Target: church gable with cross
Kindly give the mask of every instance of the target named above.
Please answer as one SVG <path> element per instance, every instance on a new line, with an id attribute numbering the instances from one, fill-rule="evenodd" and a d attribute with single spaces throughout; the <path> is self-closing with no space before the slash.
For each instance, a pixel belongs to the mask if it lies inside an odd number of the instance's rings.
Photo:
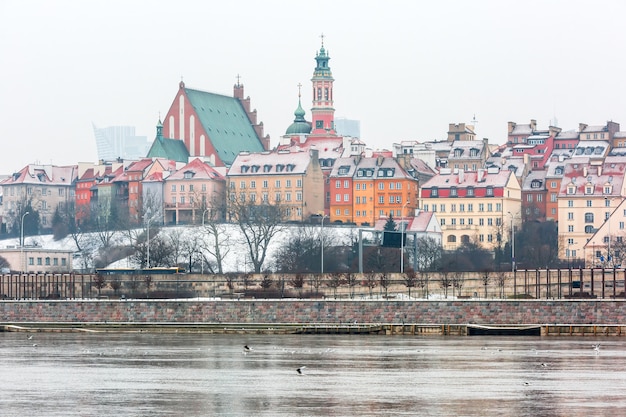
<path id="1" fill-rule="evenodd" d="M 244 98 L 244 88 L 237 76 L 233 97 L 203 91 L 186 87 L 182 80 L 179 84 L 179 90 L 163 122 L 163 136 L 168 139 L 176 139 L 183 142 L 189 153 L 190 158 L 198 157 L 208 162 L 214 166 L 230 166 L 238 154 L 243 151 L 252 152 L 259 152 L 270 149 L 270 137 L 264 135 L 262 122 L 257 122 L 257 109 L 250 111 L 250 97 Z"/>

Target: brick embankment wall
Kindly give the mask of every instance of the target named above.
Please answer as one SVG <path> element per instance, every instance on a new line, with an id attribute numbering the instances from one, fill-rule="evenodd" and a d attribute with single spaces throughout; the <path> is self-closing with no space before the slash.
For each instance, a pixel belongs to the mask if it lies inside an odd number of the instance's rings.
<path id="1" fill-rule="evenodd" d="M 366 323 L 465 324 L 626 324 L 626 301 L 579 300 L 526 300 L 504 301 L 473 300 L 463 301 L 292 301 L 267 300 L 215 301 L 164 301 L 138 300 L 116 301 L 89 300 L 83 301 L 0 301 L 0 323 L 52 322 L 83 323 L 235 323 L 245 324 L 260 323 L 318 323 L 323 324 Z"/>

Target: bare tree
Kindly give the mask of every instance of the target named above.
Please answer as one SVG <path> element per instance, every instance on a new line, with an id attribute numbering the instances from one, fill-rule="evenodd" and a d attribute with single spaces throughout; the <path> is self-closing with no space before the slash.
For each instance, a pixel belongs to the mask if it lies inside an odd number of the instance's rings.
<path id="1" fill-rule="evenodd" d="M 333 292 L 333 296 L 336 300 L 337 296 L 337 288 L 341 286 L 344 281 L 343 276 L 343 274 L 334 272 L 336 273 L 331 273 L 328 280 L 325 284 L 329 287 L 332 288 Z"/>
<path id="2" fill-rule="evenodd" d="M 442 248 L 440 243 L 432 237 L 421 237 L 416 240 L 417 249 L 416 257 L 418 270 L 423 271 L 433 271 L 438 269 L 439 267 L 442 255 Z"/>
<path id="3" fill-rule="evenodd" d="M 488 269 L 484 269 L 482 272 L 481 276 L 481 280 L 484 287 L 484 297 L 487 298 L 488 296 L 488 286 L 491 280 L 492 270 Z"/>
<path id="4" fill-rule="evenodd" d="M 315 296 L 319 296 L 319 289 L 322 285 L 323 279 L 322 275 L 314 273 L 315 274 L 309 274 L 309 281 L 312 289 L 315 295 Z"/>
<path id="5" fill-rule="evenodd" d="M 429 294 L 428 293 L 428 285 L 430 277 L 430 273 L 428 272 L 421 272 L 417 277 L 417 286 L 419 286 L 422 290 L 422 295 L 424 298 L 428 298 Z"/>
<path id="6" fill-rule="evenodd" d="M 347 272 L 342 276 L 344 277 L 344 281 L 349 288 L 349 294 L 351 299 L 354 298 L 354 288 L 358 283 L 356 274 L 352 272 Z"/>
<path id="7" fill-rule="evenodd" d="M 113 279 L 109 282 L 109 286 L 113 289 L 115 297 L 116 296 L 117 296 L 121 287 L 122 284 L 120 279 L 119 276 L 116 276 L 112 278 Z"/>
<path id="8" fill-rule="evenodd" d="M 144 284 L 146 288 L 146 298 L 149 298 L 149 295 L 150 289 L 152 285 L 152 276 L 148 275 L 147 274 L 144 278 Z"/>
<path id="9" fill-rule="evenodd" d="M 234 273 L 229 273 L 224 275 L 226 282 L 227 288 L 228 288 L 231 295 L 234 293 L 235 284 L 237 280 L 237 275 Z"/>
<path id="10" fill-rule="evenodd" d="M 98 201 L 98 203 L 93 206 L 90 212 L 89 227 L 99 241 L 99 246 L 105 250 L 111 247 L 114 238 L 117 234 L 116 228 L 114 227 L 115 223 L 114 213 L 112 209 L 113 206 L 110 200 L 105 198 L 104 201 Z"/>
<path id="11" fill-rule="evenodd" d="M 404 284 L 407 287 L 408 291 L 408 296 L 410 299 L 411 295 L 411 288 L 415 287 L 417 284 L 417 274 L 414 269 L 409 269 L 403 274 L 403 278 Z"/>
<path id="12" fill-rule="evenodd" d="M 363 286 L 368 288 L 370 297 L 370 299 L 373 295 L 373 290 L 377 285 L 377 278 L 376 273 L 372 272 L 368 272 L 363 274 L 364 278 L 363 282 Z"/>
<path id="13" fill-rule="evenodd" d="M 456 296 L 461 296 L 461 292 L 464 284 L 465 279 L 463 273 L 461 272 L 456 272 L 452 275 L 451 282 L 453 290 L 453 297 Z"/>
<path id="14" fill-rule="evenodd" d="M 269 290 L 272 286 L 273 285 L 273 281 L 270 274 L 263 274 L 260 285 L 263 290 L 265 291 Z"/>
<path id="15" fill-rule="evenodd" d="M 452 283 L 451 276 L 451 272 L 445 269 L 440 272 L 440 285 L 444 291 L 444 297 L 447 298 L 448 294 L 448 288 L 450 287 Z"/>
<path id="16" fill-rule="evenodd" d="M 206 222 L 203 230 L 204 238 L 202 241 L 201 250 L 210 256 L 206 257 L 203 252 L 203 261 L 206 261 L 210 272 L 221 274 L 223 273 L 223 261 L 230 251 L 232 246 L 230 242 L 230 235 L 227 230 L 228 226 L 224 224 L 219 223 L 211 218 L 211 219 Z"/>
<path id="17" fill-rule="evenodd" d="M 283 207 L 279 204 L 272 205 L 266 204 L 257 204 L 253 202 L 242 202 L 235 198 L 231 199 L 230 214 L 232 220 L 235 220 L 241 231 L 245 243 L 248 249 L 248 253 L 254 269 L 254 273 L 260 273 L 267 254 L 269 246 L 274 237 L 284 229 L 283 223 L 286 217 Z"/>
<path id="18" fill-rule="evenodd" d="M 93 285 L 97 288 L 99 298 L 101 295 L 101 291 L 107 284 L 106 279 L 103 275 L 99 274 L 96 274 L 93 278 Z"/>
<path id="19" fill-rule="evenodd" d="M 384 291 L 384 298 L 387 299 L 388 297 L 388 288 L 390 284 L 390 278 L 389 273 L 385 272 L 382 272 L 378 274 L 380 288 Z"/>
<path id="20" fill-rule="evenodd" d="M 300 273 L 297 274 L 296 274 L 290 279 L 289 283 L 292 287 L 293 288 L 298 291 L 299 297 L 302 298 L 305 281 L 304 275 Z"/>
<path id="21" fill-rule="evenodd" d="M 504 298 L 504 291 L 508 277 L 506 271 L 498 271 L 496 274 L 495 278 L 499 289 L 499 294 L 500 298 Z"/>

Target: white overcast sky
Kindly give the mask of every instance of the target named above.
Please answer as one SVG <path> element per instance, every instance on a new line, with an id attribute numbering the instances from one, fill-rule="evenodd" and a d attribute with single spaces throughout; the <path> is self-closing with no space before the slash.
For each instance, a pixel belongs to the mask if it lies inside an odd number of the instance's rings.
<path id="1" fill-rule="evenodd" d="M 626 60 L 624 56 L 626 1 L 480 1 L 278 1 L 274 0 L 184 1 L 58 1 L 0 0 L 0 129 L 3 138 L 0 153 L 0 173 L 8 174 L 32 162 L 63 164 L 97 160 L 92 122 L 98 126 L 133 125 L 137 134 L 154 138 L 157 117 L 166 113 L 175 97 L 181 76 L 188 87 L 230 95 L 238 73 L 274 145 L 292 121 L 297 103 L 297 84 L 302 82 L 303 106 L 310 121 L 311 94 L 310 81 L 323 32 L 335 83 L 335 116 L 361 120 L 361 137 L 371 148 L 391 148 L 391 144 L 403 140 L 425 141 L 445 138 L 449 123 L 477 121 L 477 136 L 498 145 L 505 141 L 508 120 L 526 124 L 534 117 L 540 128 L 546 128 L 555 117 L 564 130 L 576 129 L 580 121 L 594 126 L 613 119 L 626 129 Z"/>

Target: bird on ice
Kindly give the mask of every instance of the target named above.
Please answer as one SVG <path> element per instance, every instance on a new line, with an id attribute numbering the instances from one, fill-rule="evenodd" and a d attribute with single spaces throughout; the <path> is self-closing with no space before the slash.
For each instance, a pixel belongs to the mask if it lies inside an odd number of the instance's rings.
<path id="1" fill-rule="evenodd" d="M 32 340 L 33 339 L 33 335 L 28 335 L 27 338 L 28 340 Z"/>
<path id="2" fill-rule="evenodd" d="M 248 354 L 247 353 L 252 351 L 252 348 L 247 345 L 244 345 L 243 350 L 244 354 Z"/>
<path id="3" fill-rule="evenodd" d="M 299 375 L 302 375 L 303 374 L 303 370 L 307 367 L 306 366 L 302 366 L 296 369 L 296 370 Z"/>
<path id="4" fill-rule="evenodd" d="M 600 344 L 594 344 L 593 347 L 594 352 L 597 354 L 599 353 L 600 349 Z"/>

